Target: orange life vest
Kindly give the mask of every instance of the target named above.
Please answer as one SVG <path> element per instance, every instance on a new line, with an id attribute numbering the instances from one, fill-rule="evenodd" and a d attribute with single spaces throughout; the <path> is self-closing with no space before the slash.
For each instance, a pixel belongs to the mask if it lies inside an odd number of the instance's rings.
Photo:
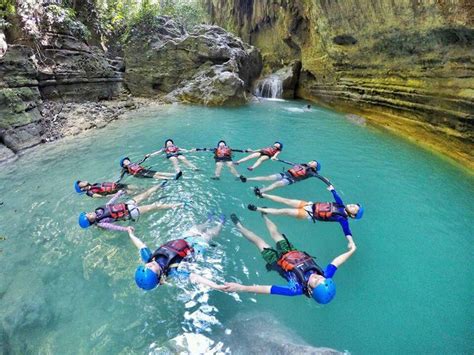
<path id="1" fill-rule="evenodd" d="M 125 203 L 118 203 L 120 204 L 109 205 L 108 208 L 110 217 L 111 217 L 117 220 L 122 219 L 126 219 L 127 216 L 128 218 L 129 212 Z"/>
<path id="2" fill-rule="evenodd" d="M 174 154 L 178 152 L 179 150 L 179 148 L 175 145 L 170 145 L 172 146 L 167 146 L 165 149 L 165 153 L 168 154 Z"/>
<path id="3" fill-rule="evenodd" d="M 190 254 L 194 251 L 192 247 L 183 239 L 177 239 L 168 242 L 158 248 L 152 255 L 149 260 L 150 261 L 154 260 L 160 256 L 165 256 L 166 260 L 164 267 L 164 273 L 167 274 L 169 268 L 173 263 L 176 257 L 180 257 L 183 258 Z"/>
<path id="4" fill-rule="evenodd" d="M 287 171 L 293 177 L 296 179 L 300 179 L 305 178 L 309 170 L 309 168 L 303 165 L 297 165 Z"/>
<path id="5" fill-rule="evenodd" d="M 105 182 L 103 183 L 91 186 L 92 187 L 88 190 L 92 193 L 95 194 L 102 194 L 113 193 L 117 191 L 117 184 L 113 182 Z"/>
<path id="6" fill-rule="evenodd" d="M 230 148 L 226 146 L 218 148 L 215 151 L 215 156 L 218 158 L 230 158 L 232 154 L 232 152 Z"/>
<path id="7" fill-rule="evenodd" d="M 262 154 L 267 155 L 270 157 L 273 157 L 279 150 L 279 149 L 273 146 L 265 148 L 264 147 L 261 151 Z"/>
<path id="8" fill-rule="evenodd" d="M 294 273 L 297 278 L 299 282 L 303 287 L 303 290 L 306 296 L 310 297 L 307 279 L 305 275 L 309 272 L 315 272 L 320 275 L 324 276 L 324 272 L 314 260 L 311 256 L 304 252 L 296 250 L 285 253 L 281 256 L 277 263 L 284 271 L 290 271 Z"/>
<path id="9" fill-rule="evenodd" d="M 137 174 L 143 170 L 144 170 L 144 168 L 138 164 L 134 163 L 130 163 L 127 167 L 127 169 L 128 173 L 132 175 L 136 175 Z"/>

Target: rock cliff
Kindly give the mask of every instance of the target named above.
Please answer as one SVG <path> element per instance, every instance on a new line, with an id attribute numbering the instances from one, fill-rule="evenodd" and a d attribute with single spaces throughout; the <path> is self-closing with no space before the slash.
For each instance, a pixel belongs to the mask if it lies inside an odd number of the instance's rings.
<path id="1" fill-rule="evenodd" d="M 136 27 L 132 29 L 124 47 L 125 70 L 125 79 L 127 86 L 133 95 L 151 97 L 164 97 L 169 101 L 178 101 L 204 104 L 208 105 L 239 104 L 246 102 L 248 91 L 252 83 L 260 74 L 262 67 L 261 56 L 256 48 L 248 45 L 222 28 L 216 26 L 198 25 L 189 32 L 168 17 L 155 17 L 140 22 Z"/>
<path id="2" fill-rule="evenodd" d="M 52 100 L 63 104 L 68 101 L 76 101 L 109 99 L 118 96 L 122 89 L 122 75 L 119 61 L 106 58 L 104 51 L 88 44 L 89 30 L 66 9 L 46 1 L 31 2 L 27 1 L 17 1 L 16 15 L 9 18 L 11 26 L 2 31 L 6 38 L 0 56 L 0 144 L 0 161 L 13 157 L 13 153 L 40 143 L 44 140 L 45 126 L 49 126 L 50 116 L 42 114 L 44 100 Z"/>
<path id="3" fill-rule="evenodd" d="M 233 32 L 261 50 L 266 74 L 272 72 L 294 60 L 301 60 L 302 67 L 296 95 L 343 111 L 361 114 L 371 121 L 382 125 L 424 145 L 439 151 L 474 168 L 473 150 L 474 136 L 474 4 L 469 0 L 428 2 L 400 1 L 328 0 L 322 1 L 290 0 L 203 0 L 213 22 Z"/>

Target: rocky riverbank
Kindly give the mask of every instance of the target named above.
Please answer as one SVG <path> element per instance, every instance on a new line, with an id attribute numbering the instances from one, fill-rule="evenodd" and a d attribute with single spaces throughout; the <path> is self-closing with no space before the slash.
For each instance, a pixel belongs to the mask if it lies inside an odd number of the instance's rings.
<path id="1" fill-rule="evenodd" d="M 114 57 L 102 47 L 99 38 L 92 25 L 86 26 L 67 7 L 61 6 L 61 2 L 40 1 L 35 3 L 21 2 L 17 4 L 15 16 L 9 16 L 10 26 L 5 28 L 0 27 L 0 162 L 15 159 L 17 153 L 25 149 L 69 135 L 75 135 L 85 130 L 104 127 L 107 123 L 118 118 L 125 112 L 140 106 L 165 102 L 184 102 L 208 105 L 236 105 L 248 102 L 251 98 L 251 86 L 262 70 L 262 61 L 259 51 L 218 26 L 199 25 L 189 31 L 169 17 L 146 15 L 130 29 L 121 51 L 125 58 Z"/>

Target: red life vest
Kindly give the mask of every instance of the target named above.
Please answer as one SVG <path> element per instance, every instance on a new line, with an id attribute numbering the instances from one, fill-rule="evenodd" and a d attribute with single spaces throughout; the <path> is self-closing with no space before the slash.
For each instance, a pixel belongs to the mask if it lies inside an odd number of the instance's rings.
<path id="1" fill-rule="evenodd" d="M 165 153 L 168 154 L 174 154 L 178 152 L 179 150 L 179 148 L 177 146 L 173 145 L 169 146 L 168 145 L 165 149 Z"/>
<path id="2" fill-rule="evenodd" d="M 279 149 L 273 146 L 265 148 L 264 147 L 261 151 L 261 153 L 270 157 L 273 157 L 279 150 Z"/>
<path id="3" fill-rule="evenodd" d="M 125 203 L 118 203 L 120 204 L 116 204 L 107 206 L 108 208 L 110 217 L 111 217 L 117 220 L 121 219 L 125 219 L 129 216 L 129 212 Z"/>
<path id="4" fill-rule="evenodd" d="M 166 274 L 170 266 L 173 262 L 176 257 L 184 258 L 185 257 L 193 252 L 193 248 L 183 239 L 177 239 L 168 242 L 158 248 L 152 255 L 149 261 L 155 260 L 157 257 L 162 256 L 166 257 L 166 261 L 164 267 L 164 273 Z"/>
<path id="5" fill-rule="evenodd" d="M 134 163 L 130 163 L 127 167 L 127 169 L 128 173 L 132 175 L 136 175 L 137 174 L 143 170 L 144 170 L 144 168 L 138 164 Z"/>
<path id="6" fill-rule="evenodd" d="M 313 204 L 312 209 L 312 216 L 313 220 L 333 220 L 333 217 L 335 217 L 339 215 L 342 215 L 339 208 L 343 207 L 336 203 L 332 202 L 318 202 Z"/>
<path id="7" fill-rule="evenodd" d="M 296 179 L 301 179 L 306 178 L 309 171 L 309 168 L 303 165 L 297 165 L 287 171 L 293 177 Z"/>
<path id="8" fill-rule="evenodd" d="M 105 183 L 98 184 L 94 184 L 89 190 L 91 193 L 96 194 L 107 194 L 117 192 L 118 187 L 116 183 L 112 182 L 103 182 Z"/>
<path id="9" fill-rule="evenodd" d="M 232 152 L 230 148 L 226 146 L 218 148 L 215 151 L 215 156 L 218 158 L 231 158 Z"/>
<path id="10" fill-rule="evenodd" d="M 315 272 L 320 275 L 324 276 L 324 272 L 314 260 L 311 256 L 304 252 L 295 250 L 287 253 L 283 254 L 277 262 L 278 265 L 285 271 L 289 271 L 293 272 L 302 286 L 305 294 L 310 298 L 310 294 L 308 286 L 308 282 L 305 276 L 308 272 Z"/>

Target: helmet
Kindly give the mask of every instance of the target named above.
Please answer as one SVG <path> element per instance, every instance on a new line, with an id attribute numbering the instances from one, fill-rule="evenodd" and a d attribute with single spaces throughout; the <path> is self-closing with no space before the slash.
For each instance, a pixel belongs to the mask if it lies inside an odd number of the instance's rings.
<path id="1" fill-rule="evenodd" d="M 360 204 L 356 204 L 359 206 L 359 209 L 357 213 L 354 218 L 357 219 L 361 219 L 364 213 L 364 209 Z"/>
<path id="2" fill-rule="evenodd" d="M 275 141 L 274 144 L 279 144 L 280 146 L 280 150 L 284 149 L 283 148 L 283 144 L 281 142 L 277 141 Z"/>
<path id="3" fill-rule="evenodd" d="M 82 212 L 79 216 L 78 222 L 81 228 L 88 228 L 91 224 L 87 217 L 85 212 Z"/>
<path id="4" fill-rule="evenodd" d="M 81 189 L 79 185 L 80 181 L 79 179 L 78 182 L 77 180 L 74 184 L 75 191 L 78 193 L 83 193 L 85 192 Z"/>
<path id="5" fill-rule="evenodd" d="M 316 287 L 312 292 L 312 296 L 315 301 L 321 304 L 326 304 L 330 302 L 334 297 L 336 293 L 336 289 L 335 284 L 332 279 L 333 278 L 327 278 L 324 282 Z"/>
<path id="6" fill-rule="evenodd" d="M 159 283 L 159 276 L 150 269 L 141 265 L 137 267 L 135 274 L 135 281 L 138 287 L 139 287 L 145 290 L 150 290 L 156 287 Z"/>
<path id="7" fill-rule="evenodd" d="M 316 164 L 316 171 L 319 172 L 321 168 L 321 164 L 320 162 L 316 160 L 313 160 L 309 162 L 315 162 Z"/>
<path id="8" fill-rule="evenodd" d="M 129 157 L 125 157 L 120 160 L 120 165 L 123 169 L 124 165 L 123 164 L 125 160 L 129 160 L 130 161 Z"/>
<path id="9" fill-rule="evenodd" d="M 170 138 L 169 138 L 165 140 L 165 144 L 164 144 L 166 148 L 167 143 L 170 142 L 173 144 L 174 144 L 174 141 Z"/>
<path id="10" fill-rule="evenodd" d="M 225 143 L 223 144 L 227 146 L 227 144 L 224 140 L 220 140 L 217 144 L 217 146 L 218 148 L 220 143 Z"/>

